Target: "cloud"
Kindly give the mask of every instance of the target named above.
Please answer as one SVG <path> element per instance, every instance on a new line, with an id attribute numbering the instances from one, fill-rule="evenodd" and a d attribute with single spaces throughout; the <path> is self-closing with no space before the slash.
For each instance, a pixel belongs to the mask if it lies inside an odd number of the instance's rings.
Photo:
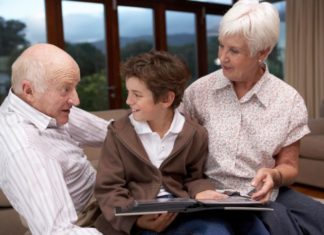
<path id="1" fill-rule="evenodd" d="M 63 26 L 64 30 L 65 40 L 71 42 L 90 42 L 104 39 L 104 20 L 102 15 L 95 16 L 91 15 L 83 14 L 71 14 L 63 17 Z"/>
<path id="2" fill-rule="evenodd" d="M 141 8 L 135 7 L 128 7 L 120 6 L 122 7 L 118 7 L 118 11 L 119 17 L 118 16 L 119 29 L 119 33 L 121 37 L 128 37 L 144 35 L 153 35 L 153 11 L 150 9 Z"/>

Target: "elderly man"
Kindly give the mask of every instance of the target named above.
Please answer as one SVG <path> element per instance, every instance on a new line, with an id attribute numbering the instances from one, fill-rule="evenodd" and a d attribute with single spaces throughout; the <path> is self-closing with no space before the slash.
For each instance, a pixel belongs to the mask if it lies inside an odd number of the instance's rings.
<path id="1" fill-rule="evenodd" d="M 25 50 L 12 65 L 12 88 L 0 108 L 0 186 L 15 209 L 25 219 L 32 234 L 101 234 L 95 228 L 77 226 L 78 214 L 84 211 L 92 196 L 96 174 L 95 170 L 85 156 L 81 147 L 86 145 L 91 146 L 100 146 L 103 142 L 106 135 L 108 122 L 75 107 L 79 104 L 79 100 L 76 88 L 80 80 L 80 71 L 76 62 L 64 51 L 50 44 L 37 44 Z"/>

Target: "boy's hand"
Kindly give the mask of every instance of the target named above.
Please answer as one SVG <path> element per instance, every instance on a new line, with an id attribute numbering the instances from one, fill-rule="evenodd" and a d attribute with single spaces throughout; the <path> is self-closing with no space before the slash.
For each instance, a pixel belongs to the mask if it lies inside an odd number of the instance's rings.
<path id="1" fill-rule="evenodd" d="M 138 218 L 136 222 L 136 225 L 140 228 L 156 232 L 161 232 L 164 230 L 173 222 L 177 215 L 177 213 L 168 213 L 164 214 L 159 214 L 147 215 L 143 215 Z"/>
<path id="2" fill-rule="evenodd" d="M 228 196 L 228 195 L 220 193 L 216 191 L 212 190 L 206 190 L 201 192 L 200 192 L 196 194 L 195 199 L 197 200 L 214 199 L 214 200 L 227 198 Z"/>

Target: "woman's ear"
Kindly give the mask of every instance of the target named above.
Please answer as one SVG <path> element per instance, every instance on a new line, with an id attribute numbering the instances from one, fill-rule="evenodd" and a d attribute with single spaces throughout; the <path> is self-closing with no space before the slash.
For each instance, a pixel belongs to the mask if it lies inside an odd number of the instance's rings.
<path id="1" fill-rule="evenodd" d="M 168 91 L 166 95 L 161 99 L 162 104 L 167 108 L 171 107 L 174 101 L 175 97 L 175 93 L 172 91 Z"/>
<path id="2" fill-rule="evenodd" d="M 266 60 L 269 54 L 270 48 L 267 48 L 263 50 L 258 52 L 258 60 L 263 62 L 264 61 Z"/>

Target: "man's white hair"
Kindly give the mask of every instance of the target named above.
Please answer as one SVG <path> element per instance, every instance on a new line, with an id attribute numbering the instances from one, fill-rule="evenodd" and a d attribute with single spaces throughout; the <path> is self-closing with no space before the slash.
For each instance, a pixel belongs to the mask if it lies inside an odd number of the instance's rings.
<path id="1" fill-rule="evenodd" d="M 57 73 L 62 73 L 62 71 L 69 70 L 72 68 L 79 69 L 78 65 L 72 57 L 66 52 L 60 48 L 54 45 L 45 43 L 39 43 L 41 44 L 36 44 L 26 49 L 15 61 L 12 66 L 12 87 L 13 91 L 17 94 L 22 94 L 22 83 L 26 80 L 30 82 L 33 89 L 38 92 L 45 92 L 48 86 L 52 84 L 52 81 L 56 79 Z"/>
<path id="2" fill-rule="evenodd" d="M 31 58 L 22 54 L 23 55 L 19 56 L 12 66 L 12 87 L 16 94 L 21 94 L 22 92 L 22 82 L 25 80 L 30 81 L 30 82 L 34 89 L 36 89 L 40 92 L 44 92 L 46 90 L 48 83 L 46 80 L 48 76 L 46 76 L 46 66 L 40 61 L 36 58 Z"/>

